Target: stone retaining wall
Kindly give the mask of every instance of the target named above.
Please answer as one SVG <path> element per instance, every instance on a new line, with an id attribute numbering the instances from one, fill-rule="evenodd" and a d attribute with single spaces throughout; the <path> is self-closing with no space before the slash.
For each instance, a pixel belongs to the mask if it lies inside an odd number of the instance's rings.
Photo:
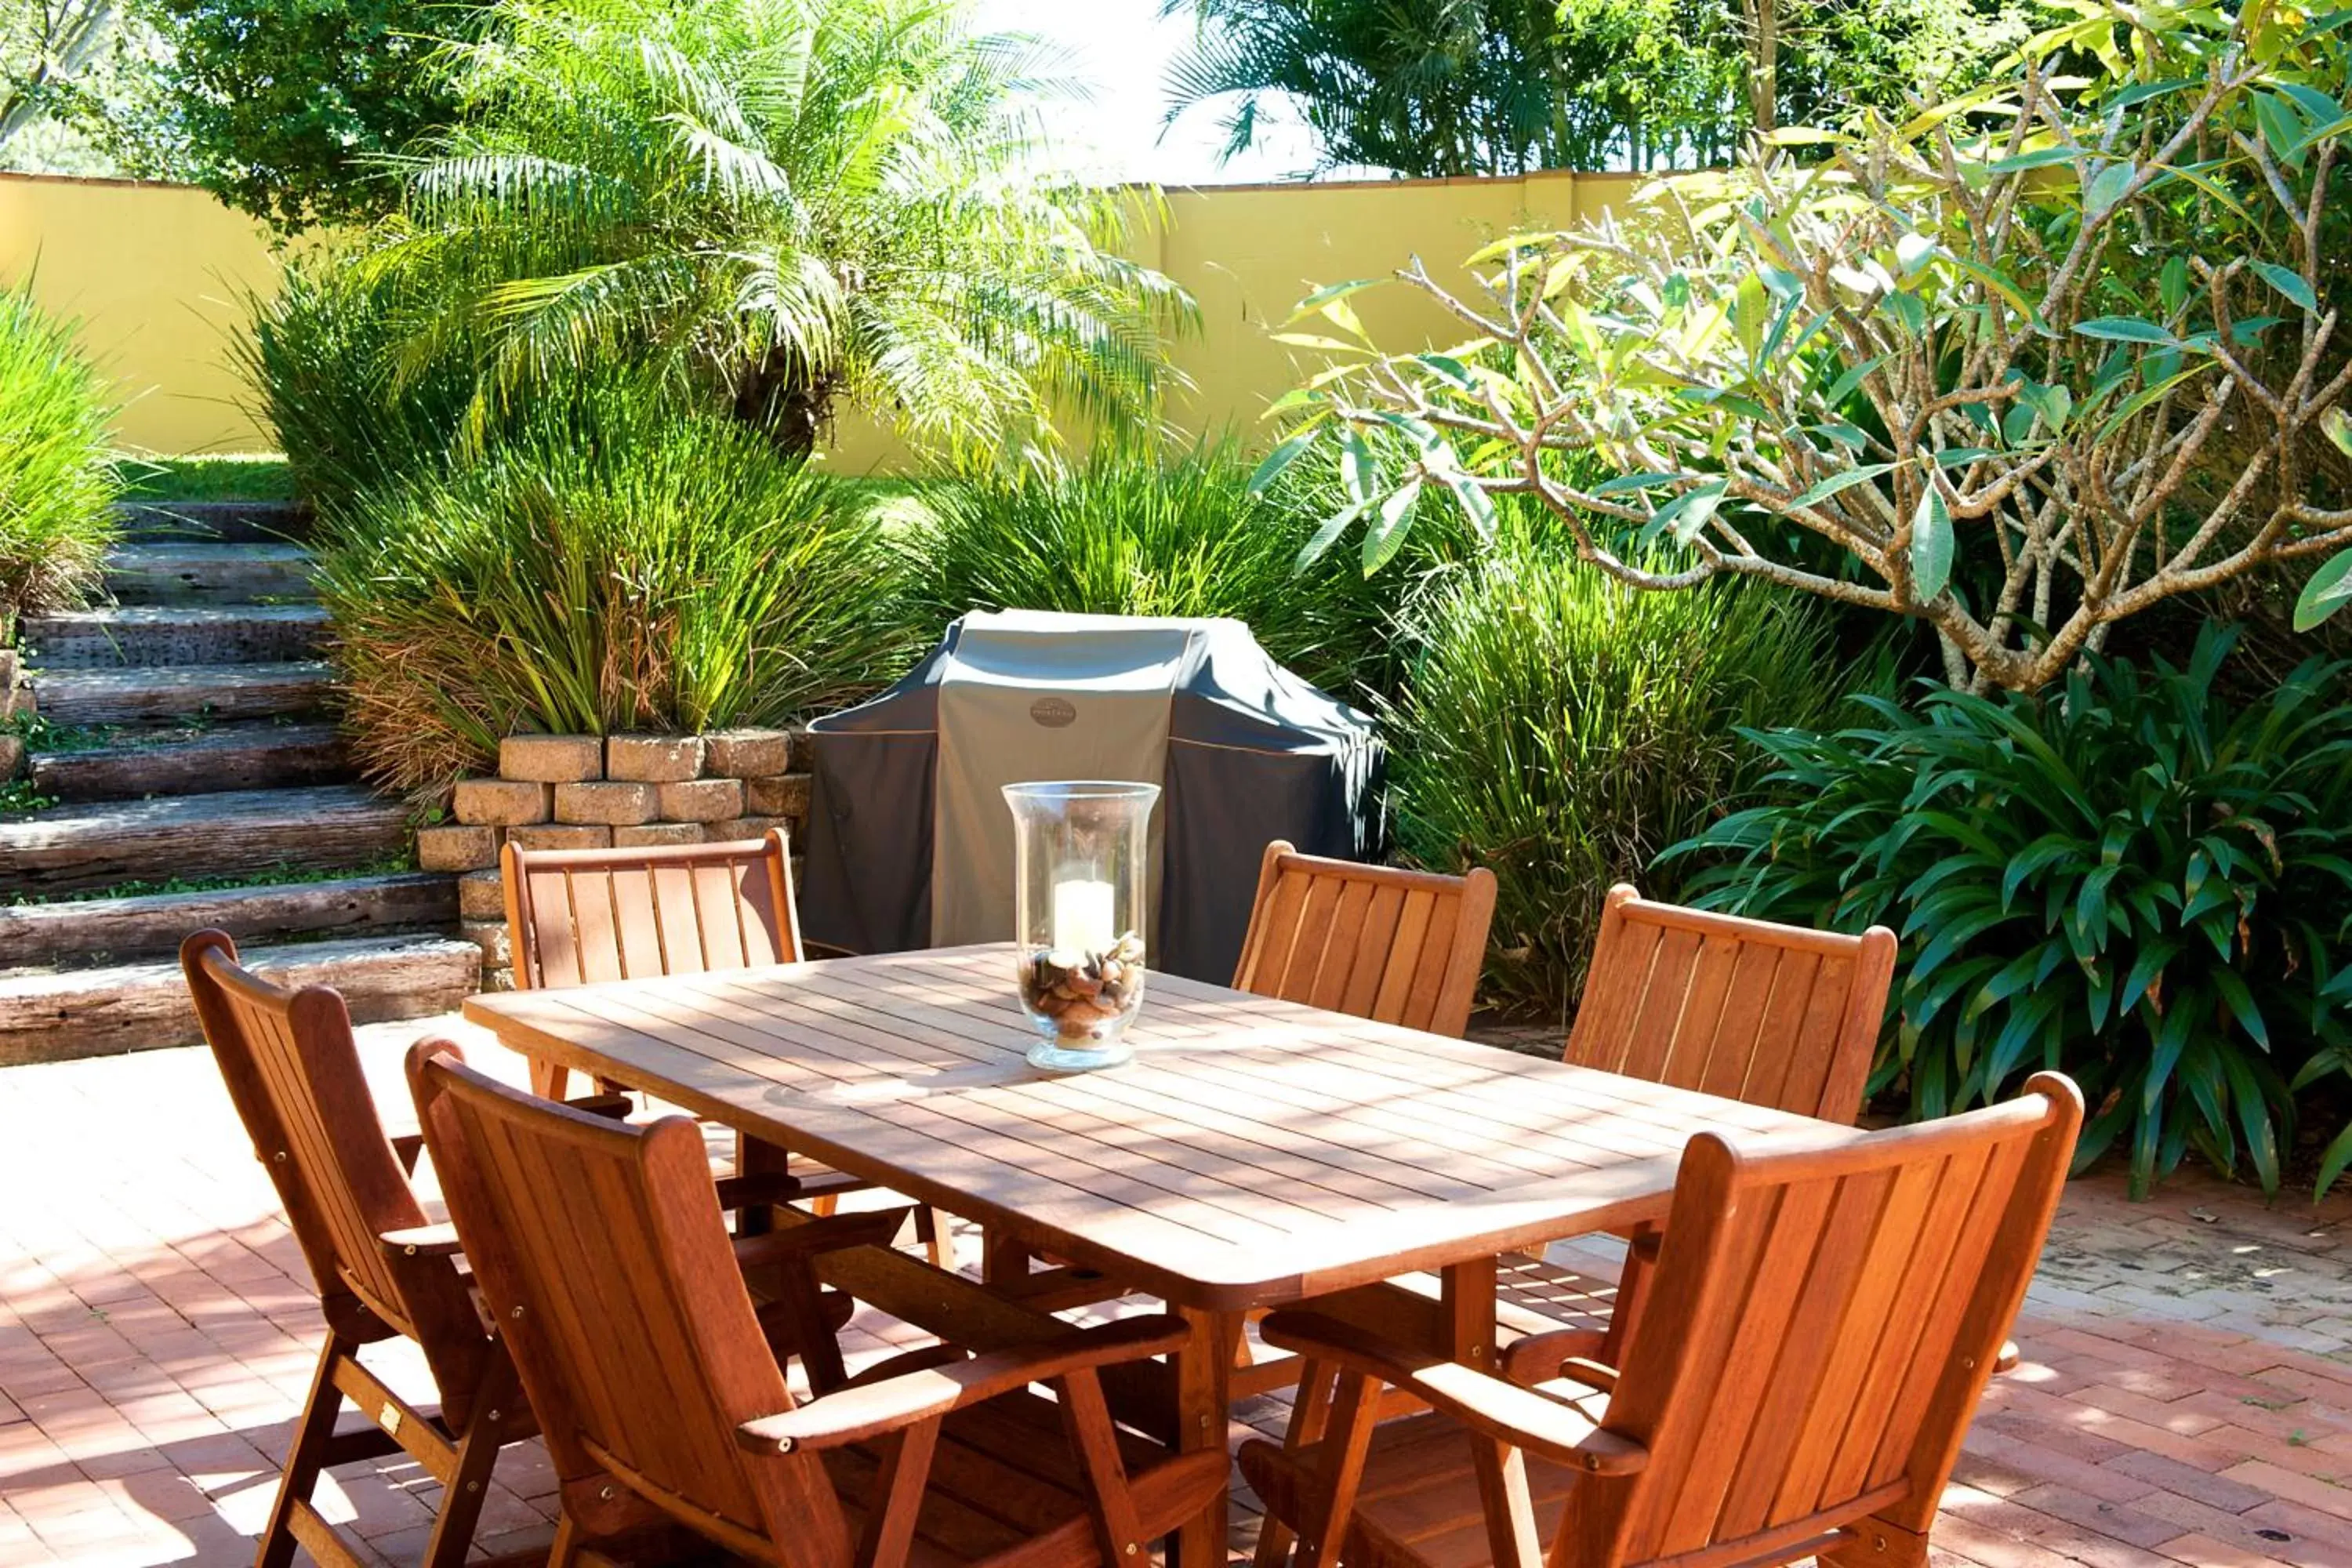
<path id="1" fill-rule="evenodd" d="M 458 781 L 451 796 L 452 825 L 424 827 L 417 833 L 417 858 L 424 870 L 457 873 L 462 933 L 483 950 L 485 989 L 507 989 L 513 982 L 499 854 L 509 840 L 527 848 L 601 848 L 751 839 L 778 827 L 796 841 L 807 816 L 811 779 L 793 766 L 801 742 L 786 731 L 740 730 L 703 735 L 513 736 L 501 742 L 499 775 Z"/>

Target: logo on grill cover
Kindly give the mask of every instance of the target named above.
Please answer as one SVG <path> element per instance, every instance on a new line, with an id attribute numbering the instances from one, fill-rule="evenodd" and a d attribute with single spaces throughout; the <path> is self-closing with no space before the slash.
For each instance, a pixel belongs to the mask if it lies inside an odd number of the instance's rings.
<path id="1" fill-rule="evenodd" d="M 1040 726 L 1057 729 L 1067 726 L 1074 722 L 1077 715 L 1073 704 L 1061 697 L 1048 696 L 1039 699 L 1031 705 L 1029 712 L 1034 721 Z"/>

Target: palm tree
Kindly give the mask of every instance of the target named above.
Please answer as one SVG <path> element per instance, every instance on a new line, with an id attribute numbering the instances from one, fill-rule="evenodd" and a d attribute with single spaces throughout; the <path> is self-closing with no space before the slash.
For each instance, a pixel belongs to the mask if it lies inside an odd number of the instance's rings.
<path id="1" fill-rule="evenodd" d="M 1150 418 L 1172 381 L 1166 340 L 1192 322 L 1192 302 L 1172 281 L 1116 252 L 1142 196 L 1079 187 L 1051 174 L 1026 104 L 1042 86 L 1034 46 L 972 31 L 962 0 L 500 0 L 446 57 L 461 117 L 403 165 L 407 199 L 372 262 L 430 282 L 410 297 L 436 300 L 406 356 L 419 366 L 460 344 L 483 345 L 478 416 L 619 355 L 725 402 L 787 449 L 809 450 L 841 402 L 866 406 L 919 442 L 970 455 L 1052 436 L 1057 412 L 1118 423 Z"/>

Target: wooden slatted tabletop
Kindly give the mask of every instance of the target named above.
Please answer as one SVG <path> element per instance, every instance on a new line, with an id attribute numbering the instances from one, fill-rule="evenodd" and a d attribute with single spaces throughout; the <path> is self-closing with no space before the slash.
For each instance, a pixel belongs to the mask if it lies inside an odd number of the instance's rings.
<path id="1" fill-rule="evenodd" d="M 1111 1071 L 1052 1076 L 1025 1065 L 1029 1037 L 1013 993 L 1012 948 L 1001 944 L 472 998 L 465 1015 L 526 1053 L 625 1083 L 1118 1277 L 1186 1307 L 1220 1313 L 1302 1299 L 1570 1235 L 1663 1216 L 1682 1147 L 1698 1131 L 1796 1132 L 1834 1142 L 1853 1133 L 1779 1112 L 1155 973 L 1130 1037 L 1137 1058 Z"/>

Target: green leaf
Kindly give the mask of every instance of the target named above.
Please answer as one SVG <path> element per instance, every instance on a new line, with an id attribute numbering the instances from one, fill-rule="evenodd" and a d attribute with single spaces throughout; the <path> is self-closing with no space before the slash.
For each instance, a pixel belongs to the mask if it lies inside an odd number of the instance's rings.
<path id="1" fill-rule="evenodd" d="M 1904 235 L 1897 239 L 1895 249 L 1898 268 L 1905 274 L 1914 273 L 1933 258 L 1938 248 L 1937 241 L 1930 237 L 1914 232 Z"/>
<path id="2" fill-rule="evenodd" d="M 1300 551 L 1294 564 L 1295 570 L 1302 573 L 1311 567 L 1328 552 L 1349 527 L 1367 510 L 1368 502 L 1359 501 L 1345 508 L 1320 524 Z"/>
<path id="3" fill-rule="evenodd" d="M 2294 627 L 2299 632 L 2307 632 L 2330 618 L 2347 601 L 2352 601 L 2352 548 L 2337 552 L 2314 573 L 2298 596 L 2294 614 Z"/>
<path id="4" fill-rule="evenodd" d="M 1315 443 L 1320 434 L 1320 426 L 1317 423 L 1295 433 L 1275 447 L 1255 470 L 1246 487 L 1247 492 L 1253 496 L 1264 494 L 1288 467 Z"/>
<path id="5" fill-rule="evenodd" d="M 1641 532 L 1645 542 L 1670 529 L 1676 541 L 1687 543 L 1715 515 L 1727 490 L 1727 482 L 1717 480 L 1683 492 L 1654 512 Z"/>
<path id="6" fill-rule="evenodd" d="M 1433 353 L 1414 354 L 1413 359 L 1456 390 L 1467 393 L 1475 390 L 1475 384 L 1466 366 L 1452 356 Z"/>
<path id="7" fill-rule="evenodd" d="M 2162 326 L 2140 319 L 2123 317 L 2101 317 L 2080 322 L 2074 330 L 2079 335 L 2098 340 L 2142 343 L 2175 347 L 2181 346 L 2180 340 Z"/>
<path id="8" fill-rule="evenodd" d="M 1496 513 L 1491 497 L 1471 474 L 1456 470 L 1441 477 L 1482 541 L 1491 542 L 1496 531 Z"/>
<path id="9" fill-rule="evenodd" d="M 1308 316 L 1320 312 L 1325 306 L 1382 282 L 1382 279 L 1369 278 L 1353 279 L 1317 289 L 1298 302 L 1286 325 L 1294 323 Z"/>
<path id="10" fill-rule="evenodd" d="M 2318 298 L 2311 286 L 2303 277 L 2285 267 L 2273 262 L 2253 261 L 2251 268 L 2282 295 L 2308 313 L 2317 314 L 2319 309 Z"/>
<path id="11" fill-rule="evenodd" d="M 1790 510 L 1811 506 L 1846 489 L 1878 478 L 1892 470 L 1895 465 L 1888 462 L 1866 465 L 1820 479 L 1789 502 Z"/>
<path id="12" fill-rule="evenodd" d="M 2319 1164 L 2315 1191 L 2315 1202 L 2325 1197 L 2332 1185 L 2348 1166 L 2352 1166 L 2352 1124 L 2348 1124 L 2324 1150 Z"/>
<path id="13" fill-rule="evenodd" d="M 1866 376 L 1884 363 L 1888 356 L 1883 354 L 1873 357 L 1847 369 L 1831 385 L 1824 395 L 1824 402 L 1832 408 L 1843 403 L 1860 384 Z"/>
<path id="14" fill-rule="evenodd" d="M 2125 160 L 2109 163 L 2092 179 L 2084 197 L 2085 215 L 2094 218 L 2104 214 L 2120 200 L 2138 172 L 2134 163 Z"/>
<path id="15" fill-rule="evenodd" d="M 2319 420 L 2321 429 L 2336 447 L 2348 457 L 2352 457 L 2352 416 L 2347 416 L 2341 405 L 2336 405 L 2323 411 Z"/>
<path id="16" fill-rule="evenodd" d="M 1363 571 L 1370 577 L 1393 558 L 1404 542 L 1423 482 L 1419 475 L 1410 479 L 1381 503 L 1378 522 L 1366 532 L 1361 556 Z"/>
<path id="17" fill-rule="evenodd" d="M 1607 497 L 1654 489 L 1688 478 L 1685 474 L 1657 471 L 1644 471 L 1613 478 L 1594 487 L 1591 492 L 1595 497 Z"/>
<path id="18" fill-rule="evenodd" d="M 1954 535 L 1948 506 L 1937 486 L 1928 484 L 1913 516 L 1910 552 L 1916 595 L 1922 601 L 1930 600 L 1943 591 L 1949 578 L 1954 554 Z"/>
<path id="19" fill-rule="evenodd" d="M 1361 504 L 1370 499 L 1378 482 L 1378 471 L 1373 453 L 1359 429 L 1351 426 L 1341 428 L 1339 437 L 1341 456 L 1340 468 L 1344 489 L 1350 501 Z"/>

